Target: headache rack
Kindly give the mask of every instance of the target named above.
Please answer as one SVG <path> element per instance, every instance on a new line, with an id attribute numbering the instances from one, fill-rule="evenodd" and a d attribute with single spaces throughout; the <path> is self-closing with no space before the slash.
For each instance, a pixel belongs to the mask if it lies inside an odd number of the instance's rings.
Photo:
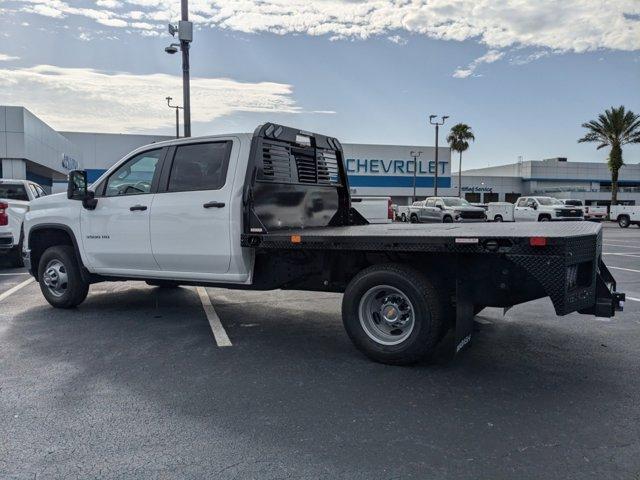
<path id="1" fill-rule="evenodd" d="M 337 139 L 289 127 L 268 123 L 257 128 L 253 136 L 244 195 L 244 234 L 265 233 L 279 230 L 360 224 L 365 220 L 351 210 L 348 181 L 344 164 L 341 144 Z"/>

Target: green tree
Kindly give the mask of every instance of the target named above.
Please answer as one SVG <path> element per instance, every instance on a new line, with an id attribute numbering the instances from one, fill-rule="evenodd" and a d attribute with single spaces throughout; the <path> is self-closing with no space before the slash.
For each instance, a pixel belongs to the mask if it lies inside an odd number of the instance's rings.
<path id="1" fill-rule="evenodd" d="M 611 205 L 617 204 L 619 170 L 624 165 L 622 153 L 622 146 L 631 143 L 640 143 L 640 116 L 630 111 L 625 110 L 624 105 L 617 108 L 612 107 L 599 115 L 597 120 L 592 120 L 581 125 L 588 131 L 578 142 L 598 142 L 597 149 L 610 147 L 608 166 L 611 172 Z"/>
<path id="2" fill-rule="evenodd" d="M 459 153 L 458 191 L 459 198 L 461 196 L 461 191 L 462 153 L 469 148 L 469 141 L 475 141 L 475 137 L 470 127 L 466 124 L 462 123 L 458 123 L 452 127 L 448 136 L 447 137 L 447 141 L 449 144 L 451 149 Z"/>

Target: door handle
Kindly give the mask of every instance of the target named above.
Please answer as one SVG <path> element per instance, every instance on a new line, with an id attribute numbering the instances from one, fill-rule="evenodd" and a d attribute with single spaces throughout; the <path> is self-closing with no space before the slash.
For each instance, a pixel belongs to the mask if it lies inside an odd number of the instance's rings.
<path id="1" fill-rule="evenodd" d="M 203 207 L 206 208 L 221 208 L 225 207 L 225 203 L 223 202 L 212 201 L 204 204 L 203 203 Z"/>
<path id="2" fill-rule="evenodd" d="M 135 205 L 130 207 L 130 211 L 142 211 L 147 210 L 147 206 L 143 205 Z"/>

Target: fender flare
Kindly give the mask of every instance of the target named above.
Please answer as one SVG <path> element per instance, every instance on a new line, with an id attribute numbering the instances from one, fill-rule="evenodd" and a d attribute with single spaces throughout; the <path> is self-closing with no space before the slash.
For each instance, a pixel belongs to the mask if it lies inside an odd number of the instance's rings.
<path id="1" fill-rule="evenodd" d="M 71 240 L 78 265 L 79 268 L 84 280 L 90 281 L 91 275 L 84 265 L 76 236 L 72 229 L 68 225 L 57 223 L 44 223 L 42 224 L 38 224 L 32 227 L 29 231 L 29 236 L 27 240 L 27 245 L 30 250 L 31 248 L 32 237 L 35 232 L 47 229 L 60 230 L 65 232 Z M 38 266 L 32 261 L 30 272 L 37 280 L 38 274 Z"/>

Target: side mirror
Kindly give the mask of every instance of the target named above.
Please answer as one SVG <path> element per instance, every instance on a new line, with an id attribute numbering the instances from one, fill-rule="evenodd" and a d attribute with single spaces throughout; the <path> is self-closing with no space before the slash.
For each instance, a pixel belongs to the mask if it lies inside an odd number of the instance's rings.
<path id="1" fill-rule="evenodd" d="M 441 205 L 439 204 L 435 206 L 437 207 L 437 208 L 441 210 L 444 210 L 444 207 Z"/>
<path id="2" fill-rule="evenodd" d="M 69 173 L 67 191 L 67 198 L 73 200 L 78 200 L 83 202 L 83 207 L 91 210 L 96 208 L 97 201 L 94 197 L 94 192 L 89 190 L 88 189 L 88 185 L 86 171 L 80 170 L 74 170 Z"/>
<path id="3" fill-rule="evenodd" d="M 86 171 L 78 170 L 72 170 L 69 174 L 68 179 L 67 194 L 67 198 L 73 200 L 84 200 L 87 196 L 88 188 Z"/>
<path id="4" fill-rule="evenodd" d="M 532 203 L 532 208 L 535 210 L 539 209 L 538 208 L 538 206 L 535 202 L 533 205 Z"/>

